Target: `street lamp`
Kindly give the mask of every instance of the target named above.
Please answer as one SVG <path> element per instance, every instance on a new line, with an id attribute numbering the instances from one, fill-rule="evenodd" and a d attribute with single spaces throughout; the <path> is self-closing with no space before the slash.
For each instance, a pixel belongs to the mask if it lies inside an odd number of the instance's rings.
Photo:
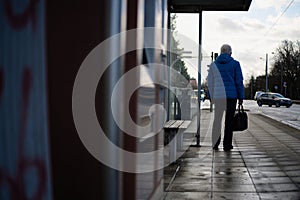
<path id="1" fill-rule="evenodd" d="M 281 90 L 281 94 L 283 94 L 283 65 L 284 64 L 280 63 L 281 70 L 280 73 L 281 83 L 280 81 L 281 87 L 280 85 Z"/>
<path id="2" fill-rule="evenodd" d="M 266 66 L 265 71 L 266 81 L 266 85 L 265 92 L 268 92 L 268 53 L 266 53 Z M 274 54 L 274 52 L 271 53 Z M 262 59 L 261 57 L 260 59 Z"/>
<path id="3" fill-rule="evenodd" d="M 266 92 L 268 92 L 268 53 L 266 53 L 266 71 L 265 69 L 266 77 Z"/>

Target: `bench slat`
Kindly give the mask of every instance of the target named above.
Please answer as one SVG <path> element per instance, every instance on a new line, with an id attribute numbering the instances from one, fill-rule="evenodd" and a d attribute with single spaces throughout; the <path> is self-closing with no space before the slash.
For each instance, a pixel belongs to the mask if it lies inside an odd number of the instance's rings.
<path id="1" fill-rule="evenodd" d="M 184 121 L 182 120 L 176 120 L 175 123 L 174 123 L 168 128 L 179 128 L 180 126 Z"/>
<path id="2" fill-rule="evenodd" d="M 168 128 L 177 121 L 175 120 L 171 120 L 167 121 L 164 125 L 164 128 Z"/>
<path id="3" fill-rule="evenodd" d="M 189 126 L 191 122 L 190 120 L 185 120 L 180 126 L 179 128 L 182 129 L 187 129 Z"/>

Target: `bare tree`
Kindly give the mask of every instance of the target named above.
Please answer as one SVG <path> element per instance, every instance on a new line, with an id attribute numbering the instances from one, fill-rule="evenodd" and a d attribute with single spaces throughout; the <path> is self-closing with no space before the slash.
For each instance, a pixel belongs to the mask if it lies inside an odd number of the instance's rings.
<path id="1" fill-rule="evenodd" d="M 172 34 L 170 38 L 171 50 L 170 57 L 172 68 L 181 73 L 182 76 L 186 78 L 185 79 L 189 81 L 190 80 L 190 76 L 188 73 L 186 65 L 185 67 L 185 62 L 181 59 L 182 53 L 184 50 L 184 49 L 179 47 L 180 43 L 176 38 L 177 31 L 176 22 L 177 15 L 176 14 L 172 14 L 174 15 L 171 15 L 171 26 Z M 183 83 L 180 83 L 183 81 L 175 79 L 171 79 L 172 84 L 170 85 L 175 85 L 179 87 L 186 87 L 187 85 Z"/>
<path id="2" fill-rule="evenodd" d="M 300 59 L 300 41 L 292 42 L 293 41 L 284 40 L 281 44 L 276 50 L 275 55 L 275 60 L 274 65 L 270 73 L 270 84 L 274 86 L 278 84 L 280 92 L 289 97 L 295 99 L 300 99 L 300 69 L 299 65 Z"/>

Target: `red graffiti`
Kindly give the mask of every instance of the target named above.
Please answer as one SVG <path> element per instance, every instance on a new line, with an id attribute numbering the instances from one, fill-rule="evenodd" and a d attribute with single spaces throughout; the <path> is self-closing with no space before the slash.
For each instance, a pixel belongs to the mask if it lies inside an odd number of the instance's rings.
<path id="1" fill-rule="evenodd" d="M 36 27 L 36 20 L 37 22 L 36 13 L 36 7 L 39 0 L 30 0 L 28 5 L 24 12 L 20 14 L 15 14 L 10 0 L 4 0 L 5 11 L 9 24 L 15 29 L 21 29 L 26 26 L 28 22 L 32 21 L 32 26 L 34 31 Z"/>
<path id="2" fill-rule="evenodd" d="M 25 148 L 26 129 L 27 119 L 27 112 L 29 103 L 29 99 L 32 82 L 32 76 L 31 71 L 26 67 L 23 72 L 22 87 L 22 94 L 21 117 L 21 123 L 18 149 L 18 153 L 19 157 L 17 160 L 17 164 L 16 173 L 15 177 L 11 176 L 7 173 L 0 169 L 0 185 L 7 185 L 9 189 L 10 195 L 11 200 L 25 200 L 29 199 L 38 200 L 42 199 L 45 194 L 46 190 L 47 173 L 45 165 L 43 161 L 37 158 L 29 158 L 24 154 Z M 31 170 L 33 169 L 37 172 L 38 182 L 37 187 L 34 194 L 29 198 L 26 193 L 26 188 L 25 177 L 27 170 Z M 0 89 L 2 86 L 4 77 L 1 69 L 0 74 Z"/>

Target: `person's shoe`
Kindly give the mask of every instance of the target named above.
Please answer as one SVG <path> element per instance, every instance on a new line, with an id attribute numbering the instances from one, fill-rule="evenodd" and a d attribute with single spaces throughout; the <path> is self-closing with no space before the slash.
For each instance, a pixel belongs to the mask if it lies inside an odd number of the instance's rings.
<path id="1" fill-rule="evenodd" d="M 218 146 L 214 146 L 213 149 L 214 150 L 218 150 L 219 149 Z"/>
<path id="2" fill-rule="evenodd" d="M 234 148 L 233 147 L 232 145 L 231 145 L 227 146 L 225 146 L 223 147 L 224 151 L 229 151 Z"/>
<path id="3" fill-rule="evenodd" d="M 226 146 L 223 145 L 224 149 L 233 149 L 233 146 L 232 145 Z"/>

